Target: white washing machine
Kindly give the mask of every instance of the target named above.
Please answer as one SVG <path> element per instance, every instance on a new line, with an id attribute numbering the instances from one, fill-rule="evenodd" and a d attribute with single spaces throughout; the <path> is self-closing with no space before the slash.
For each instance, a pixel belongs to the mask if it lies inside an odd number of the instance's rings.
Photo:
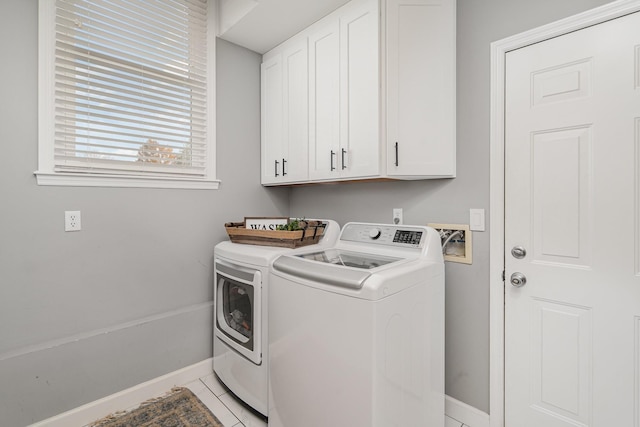
<path id="1" fill-rule="evenodd" d="M 214 304 L 214 332 L 213 345 L 214 355 L 213 368 L 220 380 L 238 397 L 251 407 L 265 416 L 268 416 L 268 316 L 269 270 L 272 263 L 278 256 L 287 253 L 294 253 L 313 248 L 317 250 L 334 245 L 340 233 L 340 227 L 335 221 L 323 220 L 327 225 L 322 237 L 317 244 L 293 249 L 232 243 L 228 241 L 219 243 L 214 250 L 215 265 Z"/>
<path id="2" fill-rule="evenodd" d="M 339 240 L 333 248 L 280 256 L 273 264 L 269 293 L 269 427 L 275 427 L 389 427 L 393 426 L 440 427 L 444 426 L 444 268 L 440 237 L 432 228 L 419 226 L 349 223 L 343 227 Z"/>

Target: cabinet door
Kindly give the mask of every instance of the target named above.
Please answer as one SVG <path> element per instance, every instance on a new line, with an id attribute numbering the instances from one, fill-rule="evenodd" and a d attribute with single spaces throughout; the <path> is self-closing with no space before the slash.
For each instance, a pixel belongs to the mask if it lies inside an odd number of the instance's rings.
<path id="1" fill-rule="evenodd" d="M 289 182 L 306 181 L 308 177 L 308 126 L 309 122 L 308 109 L 308 57 L 307 38 L 288 46 L 283 52 L 283 76 L 284 98 L 283 102 L 284 120 L 284 145 L 282 153 L 282 182 Z"/>
<path id="2" fill-rule="evenodd" d="M 387 175 L 392 176 L 431 177 L 455 177 L 455 0 L 387 0 L 386 21 L 387 95 L 387 134 L 386 138 L 387 154 Z"/>
<path id="3" fill-rule="evenodd" d="M 283 115 L 283 82 L 282 55 L 277 55 L 261 64 L 261 178 L 262 184 L 270 184 L 278 182 L 282 177 L 282 165 L 284 138 Z"/>
<path id="4" fill-rule="evenodd" d="M 340 35 L 341 97 L 340 113 L 341 117 L 340 135 L 341 145 L 338 155 L 338 162 L 342 177 L 361 177 L 378 175 L 380 166 L 379 155 L 380 140 L 379 135 L 379 35 L 378 1 L 367 1 L 362 7 L 350 11 L 340 18 Z"/>
<path id="5" fill-rule="evenodd" d="M 340 28 L 338 20 L 331 20 L 309 37 L 309 176 L 310 180 L 327 179 L 338 176 L 339 166 L 337 162 L 340 142 Z"/>

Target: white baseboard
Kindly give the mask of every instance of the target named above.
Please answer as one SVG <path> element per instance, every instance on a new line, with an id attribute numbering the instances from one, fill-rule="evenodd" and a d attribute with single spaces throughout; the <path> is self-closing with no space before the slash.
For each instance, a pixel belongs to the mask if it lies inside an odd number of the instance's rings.
<path id="1" fill-rule="evenodd" d="M 175 386 L 180 386 L 212 373 L 212 358 L 200 362 L 111 395 L 39 422 L 31 425 L 30 427 L 55 427 L 84 426 L 111 413 L 121 410 L 134 408 L 144 401 L 161 395 Z"/>
<path id="2" fill-rule="evenodd" d="M 490 418 L 489 414 L 455 399 L 449 396 L 445 396 L 445 413 L 448 417 L 452 418 L 468 427 L 490 427 Z"/>

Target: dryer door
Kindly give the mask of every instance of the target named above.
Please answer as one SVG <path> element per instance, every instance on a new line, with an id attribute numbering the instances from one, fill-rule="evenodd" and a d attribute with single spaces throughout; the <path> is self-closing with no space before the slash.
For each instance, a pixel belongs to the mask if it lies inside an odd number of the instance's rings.
<path id="1" fill-rule="evenodd" d="M 261 364 L 262 353 L 261 344 L 261 292 L 262 284 L 260 271 L 228 263 L 221 260 L 216 260 L 215 267 L 216 282 L 215 287 L 215 334 L 232 348 L 256 364 Z"/>

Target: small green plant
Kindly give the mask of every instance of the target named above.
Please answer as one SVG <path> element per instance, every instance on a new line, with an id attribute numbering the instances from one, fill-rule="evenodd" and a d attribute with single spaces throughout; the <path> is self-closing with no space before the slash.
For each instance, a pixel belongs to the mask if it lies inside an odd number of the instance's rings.
<path id="1" fill-rule="evenodd" d="M 307 225 L 307 222 L 306 222 L 303 217 L 302 219 L 297 219 L 291 220 L 288 224 L 278 225 L 276 229 L 280 231 L 293 231 L 302 230 L 306 229 Z"/>

